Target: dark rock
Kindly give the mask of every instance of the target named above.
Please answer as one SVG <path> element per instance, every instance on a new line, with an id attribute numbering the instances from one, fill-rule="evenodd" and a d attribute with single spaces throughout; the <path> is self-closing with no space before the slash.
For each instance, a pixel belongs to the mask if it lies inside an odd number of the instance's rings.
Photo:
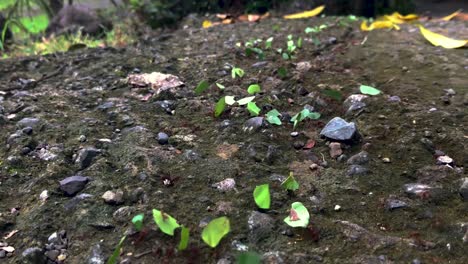
<path id="1" fill-rule="evenodd" d="M 47 251 L 45 254 L 47 257 L 48 258 L 51 260 L 55 261 L 60 254 L 60 251 L 58 250 L 49 250 L 51 251 Z"/>
<path id="2" fill-rule="evenodd" d="M 461 196 L 464 201 L 468 201 L 468 178 L 464 178 L 460 188 L 459 191 L 459 192 Z"/>
<path id="3" fill-rule="evenodd" d="M 71 5 L 65 5 L 53 18 L 46 30 L 46 34 L 51 35 L 49 34 L 55 33 L 56 35 L 63 34 L 71 33 L 75 33 L 81 30 L 83 34 L 88 35 L 97 36 L 103 34 L 105 30 L 109 30 L 113 27 L 111 23 L 99 17 L 95 11 L 91 8 L 85 5 L 79 4 L 75 4 Z"/>
<path id="4" fill-rule="evenodd" d="M 420 141 L 423 145 L 429 152 L 434 153 L 435 149 L 435 147 L 433 143 L 430 139 L 426 138 L 421 138 Z"/>
<path id="5" fill-rule="evenodd" d="M 262 117 L 254 117 L 249 119 L 244 123 L 243 130 L 245 132 L 254 132 L 258 130 L 263 126 L 264 118 Z"/>
<path id="6" fill-rule="evenodd" d="M 293 147 L 298 150 L 303 148 L 305 144 L 305 142 L 300 140 L 297 140 L 293 142 Z"/>
<path id="7" fill-rule="evenodd" d="M 104 264 L 106 259 L 105 254 L 104 256 L 102 248 L 100 244 L 97 244 L 92 247 L 91 252 L 88 257 L 85 263 L 88 264 Z"/>
<path id="8" fill-rule="evenodd" d="M 271 235 L 271 233 L 274 227 L 274 224 L 275 220 L 267 214 L 261 213 L 257 211 L 253 211 L 250 215 L 248 219 L 249 236 L 249 240 L 253 243 L 256 243 L 265 238 Z"/>
<path id="9" fill-rule="evenodd" d="M 366 105 L 367 104 L 363 101 L 369 97 L 370 96 L 359 94 L 351 94 L 343 103 L 343 105 L 346 111 L 346 114 L 349 114 L 358 110 L 359 110 L 363 109 Z"/>
<path id="10" fill-rule="evenodd" d="M 168 144 L 169 140 L 169 136 L 167 134 L 163 132 L 159 132 L 157 138 L 159 144 L 164 145 Z"/>
<path id="11" fill-rule="evenodd" d="M 269 164 L 273 164 L 275 160 L 277 160 L 281 155 L 280 149 L 276 146 L 272 145 L 268 145 L 267 152 L 265 157 L 265 161 Z"/>
<path id="12" fill-rule="evenodd" d="M 82 201 L 86 199 L 94 197 L 93 196 L 93 195 L 85 193 L 83 193 L 74 197 L 66 203 L 64 205 L 65 210 L 72 210 Z"/>
<path id="13" fill-rule="evenodd" d="M 362 151 L 352 156 L 347 160 L 347 164 L 352 165 L 363 165 L 368 163 L 369 161 L 369 155 L 366 151 Z"/>
<path id="14" fill-rule="evenodd" d="M 28 248 L 22 252 L 22 262 L 25 264 L 43 264 L 47 263 L 47 259 L 44 253 L 43 249 L 36 247 L 32 247 L 34 248 Z"/>
<path id="15" fill-rule="evenodd" d="M 88 177 L 78 176 L 72 176 L 64 179 L 59 182 L 60 184 L 60 188 L 65 194 L 69 196 L 73 196 L 79 192 L 84 189 L 89 180 L 89 178 Z"/>
<path id="16" fill-rule="evenodd" d="M 105 102 L 97 107 L 97 109 L 102 110 L 107 110 L 113 107 L 114 107 L 114 102 L 108 101 L 109 102 Z"/>
<path id="17" fill-rule="evenodd" d="M 365 167 L 360 165 L 351 165 L 348 170 L 347 173 L 348 176 L 360 175 L 367 174 L 369 172 L 368 168 Z"/>
<path id="18" fill-rule="evenodd" d="M 0 250 L 0 259 L 3 258 L 5 258 L 7 254 L 6 251 L 2 250 Z"/>
<path id="19" fill-rule="evenodd" d="M 22 130 L 23 133 L 27 135 L 31 135 L 33 131 L 33 128 L 29 126 L 28 127 L 24 127 Z"/>
<path id="20" fill-rule="evenodd" d="M 333 140 L 344 141 L 353 139 L 357 132 L 357 129 L 355 123 L 353 122 L 348 123 L 343 119 L 339 117 L 335 117 L 327 123 L 327 125 L 321 130 L 320 134 L 328 138 Z"/>
<path id="21" fill-rule="evenodd" d="M 168 100 L 165 100 L 161 101 L 156 101 L 155 104 L 161 108 L 167 113 L 172 115 L 173 114 L 175 113 L 175 108 L 176 106 L 174 101 Z"/>
<path id="22" fill-rule="evenodd" d="M 78 152 L 78 155 L 75 161 L 75 163 L 79 165 L 80 167 L 80 169 L 84 169 L 90 166 L 93 160 L 97 155 L 101 153 L 101 151 L 95 148 L 91 147 L 87 147 L 82 149 Z"/>

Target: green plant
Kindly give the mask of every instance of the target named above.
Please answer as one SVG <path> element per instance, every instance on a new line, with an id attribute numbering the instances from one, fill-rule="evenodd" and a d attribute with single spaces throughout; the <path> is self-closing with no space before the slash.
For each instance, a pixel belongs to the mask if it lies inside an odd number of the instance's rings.
<path id="1" fill-rule="evenodd" d="M 219 117 L 223 112 L 226 106 L 226 96 L 221 98 L 220 98 L 216 104 L 215 103 L 214 115 L 215 117 Z"/>
<path id="2" fill-rule="evenodd" d="M 321 115 L 317 112 L 311 112 L 307 109 L 303 109 L 303 110 L 292 117 L 290 121 L 294 123 L 293 128 L 295 129 L 298 123 L 308 118 L 309 119 L 314 119 L 312 120 L 319 119 Z"/>
<path id="3" fill-rule="evenodd" d="M 266 120 L 270 123 L 272 124 L 281 125 L 282 123 L 279 117 L 281 114 L 275 109 L 273 109 L 268 112 L 267 112 L 266 116 Z"/>
<path id="4" fill-rule="evenodd" d="M 233 67 L 231 71 L 232 80 L 233 79 L 237 78 L 236 77 L 236 76 L 240 78 L 242 78 L 243 77 L 245 73 L 243 69 L 235 67 Z"/>
<path id="5" fill-rule="evenodd" d="M 299 184 L 296 180 L 293 175 L 293 172 L 290 172 L 289 176 L 281 185 L 283 188 L 289 191 L 294 191 L 298 189 L 299 189 Z"/>
<path id="6" fill-rule="evenodd" d="M 106 263 L 109 264 L 116 264 L 117 262 L 117 260 L 120 254 L 121 249 L 126 238 L 126 236 L 123 236 L 120 240 L 117 246 L 113 252 L 113 253 Z"/>
<path id="7" fill-rule="evenodd" d="M 180 225 L 178 224 L 176 219 L 169 215 L 156 209 L 153 209 L 153 217 L 156 224 L 160 229 L 163 232 L 168 235 L 173 236 L 174 234 L 174 230 L 180 227 Z"/>
<path id="8" fill-rule="evenodd" d="M 362 94 L 373 95 L 377 95 L 381 93 L 381 91 L 377 89 L 370 86 L 362 85 L 360 87 L 360 91 Z"/>
<path id="9" fill-rule="evenodd" d="M 224 216 L 212 220 L 202 231 L 202 238 L 205 243 L 211 247 L 214 248 L 218 245 L 222 238 L 230 232 L 230 223 L 228 218 Z"/>
<path id="10" fill-rule="evenodd" d="M 189 241 L 190 231 L 190 229 L 184 226 L 181 226 L 181 238 L 178 246 L 178 250 L 181 251 L 186 249 L 188 245 Z"/>
<path id="11" fill-rule="evenodd" d="M 143 226 L 144 214 L 142 213 L 137 215 L 132 218 L 132 222 L 134 226 L 137 231 L 141 231 L 141 230 Z"/>
<path id="12" fill-rule="evenodd" d="M 309 223 L 310 216 L 308 211 L 307 209 L 302 203 L 298 202 L 294 202 L 291 206 L 290 213 L 284 220 L 285 223 L 292 227 L 307 227 Z"/>
<path id="13" fill-rule="evenodd" d="M 209 84 L 206 80 L 202 80 L 197 86 L 194 91 L 195 91 L 196 94 L 199 95 L 204 92 L 208 87 L 209 89 Z"/>
<path id="14" fill-rule="evenodd" d="M 328 26 L 325 24 L 321 24 L 323 25 L 312 27 L 308 27 L 304 30 L 306 34 L 313 33 L 318 33 L 327 28 Z"/>
<path id="15" fill-rule="evenodd" d="M 254 200 L 258 207 L 262 209 L 269 209 L 270 207 L 271 200 L 270 195 L 269 184 L 264 184 L 262 185 L 256 186 L 253 193 Z"/>
<path id="16" fill-rule="evenodd" d="M 255 102 L 248 102 L 246 107 L 249 112 L 252 116 L 258 116 L 261 110 L 256 104 Z"/>

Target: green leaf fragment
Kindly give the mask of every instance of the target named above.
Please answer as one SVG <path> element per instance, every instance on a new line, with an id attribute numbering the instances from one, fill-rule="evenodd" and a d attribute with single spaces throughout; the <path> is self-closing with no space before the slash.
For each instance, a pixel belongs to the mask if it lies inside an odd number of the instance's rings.
<path id="1" fill-rule="evenodd" d="M 290 213 L 290 215 L 285 218 L 284 221 L 287 224 L 292 227 L 307 227 L 309 223 L 310 217 L 309 213 L 307 209 L 302 203 L 298 202 L 294 202 L 291 206 Z"/>
<path id="2" fill-rule="evenodd" d="M 134 226 L 137 231 L 141 231 L 141 230 L 143 226 L 144 214 L 142 213 L 137 215 L 132 218 L 132 222 Z"/>
<path id="3" fill-rule="evenodd" d="M 303 40 L 300 36 L 297 41 L 297 46 L 298 48 L 302 48 L 302 46 Z"/>
<path id="4" fill-rule="evenodd" d="M 234 67 L 231 72 L 231 75 L 234 80 L 236 77 L 237 76 L 241 78 L 243 77 L 245 73 L 243 69 Z"/>
<path id="5" fill-rule="evenodd" d="M 260 264 L 261 262 L 261 256 L 258 254 L 254 252 L 243 252 L 239 254 L 236 259 L 236 264 Z"/>
<path id="6" fill-rule="evenodd" d="M 260 85 L 256 84 L 253 84 L 249 86 L 247 90 L 248 93 L 252 95 L 252 94 L 259 93 L 261 90 Z"/>
<path id="7" fill-rule="evenodd" d="M 218 245 L 222 238 L 230 232 L 230 223 L 228 218 L 224 216 L 212 220 L 203 230 L 202 233 L 202 238 L 205 243 L 211 247 L 214 248 Z"/>
<path id="8" fill-rule="evenodd" d="M 226 106 L 225 97 L 223 97 L 216 103 L 214 111 L 214 115 L 215 117 L 219 117 L 223 112 L 224 111 Z"/>
<path id="9" fill-rule="evenodd" d="M 279 117 L 281 114 L 275 109 L 271 110 L 266 114 L 266 119 L 269 123 L 279 125 L 283 124 L 282 123 Z"/>
<path id="10" fill-rule="evenodd" d="M 225 98 L 225 103 L 228 105 L 232 105 L 236 103 L 235 99 L 234 98 L 236 97 L 232 96 L 227 96 L 223 97 Z"/>
<path id="11" fill-rule="evenodd" d="M 255 187 L 253 194 L 255 202 L 259 208 L 264 209 L 269 209 L 270 207 L 271 198 L 270 197 L 269 184 L 264 184 Z"/>
<path id="12" fill-rule="evenodd" d="M 298 189 L 299 189 L 299 184 L 295 179 L 292 172 L 291 171 L 289 176 L 281 185 L 284 189 L 294 191 Z"/>
<path id="13" fill-rule="evenodd" d="M 190 233 L 190 229 L 184 226 L 182 226 L 181 229 L 181 238 L 178 246 L 178 250 L 181 251 L 185 250 L 188 246 Z"/>
<path id="14" fill-rule="evenodd" d="M 323 90 L 322 93 L 327 96 L 337 101 L 341 101 L 342 100 L 342 96 L 341 92 L 335 90 L 327 89 L 325 90 Z"/>
<path id="15" fill-rule="evenodd" d="M 247 105 L 247 109 L 253 117 L 254 116 L 258 116 L 261 110 L 256 104 L 255 102 L 249 102 Z"/>
<path id="16" fill-rule="evenodd" d="M 160 229 L 163 232 L 168 235 L 173 236 L 174 234 L 174 230 L 180 227 L 180 225 L 178 224 L 176 219 L 175 219 L 171 216 L 165 213 L 155 209 L 153 209 L 153 217 L 156 224 Z"/>
<path id="17" fill-rule="evenodd" d="M 204 80 L 200 82 L 197 86 L 195 90 L 195 93 L 198 95 L 202 93 L 204 91 L 209 87 L 209 83 L 205 80 Z"/>
<path id="18" fill-rule="evenodd" d="M 361 85 L 360 87 L 360 91 L 362 94 L 373 95 L 377 95 L 381 93 L 381 91 L 373 87 L 364 85 Z"/>
<path id="19" fill-rule="evenodd" d="M 225 86 L 219 83 L 216 83 L 216 85 L 219 89 L 224 90 L 225 88 Z"/>
<path id="20" fill-rule="evenodd" d="M 113 253 L 106 263 L 109 264 L 116 264 L 117 262 L 117 260 L 120 254 L 120 251 L 126 238 L 126 236 L 123 236 L 120 240 L 118 244 Z"/>
<path id="21" fill-rule="evenodd" d="M 287 71 L 285 67 L 280 67 L 277 72 L 279 73 L 277 74 L 281 77 L 279 78 L 286 78 L 287 76 Z"/>

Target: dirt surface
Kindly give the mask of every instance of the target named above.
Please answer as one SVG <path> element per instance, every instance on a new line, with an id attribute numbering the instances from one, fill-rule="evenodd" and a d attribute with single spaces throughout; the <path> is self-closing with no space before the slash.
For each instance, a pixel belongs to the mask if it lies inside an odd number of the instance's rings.
<path id="1" fill-rule="evenodd" d="M 120 258 L 125 263 L 234 263 L 236 255 L 247 248 L 260 254 L 266 263 L 465 263 L 468 238 L 468 183 L 463 184 L 468 164 L 468 56 L 467 49 L 447 50 L 429 45 L 414 25 L 403 25 L 400 31 L 359 32 L 358 23 L 331 17 L 297 21 L 288 21 L 272 18 L 256 23 L 242 23 L 200 30 L 199 23 L 177 31 L 148 37 L 135 46 L 124 49 L 87 49 L 41 57 L 2 60 L 0 64 L 0 218 L 1 244 L 16 249 L 0 260 L 5 263 L 19 263 L 29 258 L 47 256 L 50 263 L 104 263 L 123 235 L 127 235 Z M 213 106 L 223 95 L 247 96 L 247 86 L 254 83 L 261 84 L 262 90 L 255 100 L 262 110 L 260 117 L 273 107 L 283 113 L 283 126 L 265 123 L 249 132 L 242 130 L 250 116 L 244 107 L 230 107 L 218 118 L 213 117 Z M 285 48 L 288 34 L 304 37 L 303 45 L 292 60 L 285 60 L 273 50 L 266 51 L 262 62 L 254 55 L 248 56 L 235 43 L 274 37 L 273 48 Z M 352 141 L 340 142 L 341 155 L 330 157 L 330 141 L 318 134 L 334 116 L 356 124 L 360 137 Z M 131 73 L 164 72 L 180 77 L 186 85 L 159 93 L 151 88 L 132 87 L 124 79 Z M 173 238 L 159 231 L 152 219 L 152 208 L 163 210 L 191 229 L 189 250 L 177 252 L 179 233 Z M 230 219 L 231 231 L 214 250 L 200 239 L 201 229 L 210 219 L 224 215 Z M 292 202 L 301 201 L 312 215 L 309 228 L 292 228 L 283 223 Z M 361 83 L 378 88 L 383 94 L 367 97 L 359 110 L 348 112 L 343 100 L 358 92 Z M 467 22 L 427 22 L 426 27 L 462 39 L 468 39 Z M 255 186 L 269 182 L 272 199 L 271 209 L 258 211 L 252 196 Z M 77 194 L 65 195 L 58 182 L 74 174 L 88 177 L 89 181 Z M 322 114 L 320 119 L 300 122 L 296 128 L 285 120 L 307 106 Z M 280 183 L 292 171 L 301 186 L 295 193 L 284 192 Z M 222 83 L 226 88 L 223 92 L 213 85 L 199 97 L 192 91 L 201 80 Z M 141 233 L 134 230 L 131 219 L 136 213 L 146 213 L 145 228 Z M 222 191 L 213 186 L 229 177 L 235 180 L 235 188 Z M 330 26 L 318 34 L 304 34 L 304 28 L 324 24 Z M 232 66 L 245 69 L 245 77 L 231 79 Z M 335 100 L 325 95 L 324 90 L 337 90 L 344 98 Z M 110 203 L 101 198 L 108 190 L 118 195 Z M 287 77 L 277 75 L 279 67 L 287 68 Z M 168 145 L 160 135 L 160 131 L 169 135 Z M 318 37 L 320 44 L 316 45 L 311 37 Z"/>

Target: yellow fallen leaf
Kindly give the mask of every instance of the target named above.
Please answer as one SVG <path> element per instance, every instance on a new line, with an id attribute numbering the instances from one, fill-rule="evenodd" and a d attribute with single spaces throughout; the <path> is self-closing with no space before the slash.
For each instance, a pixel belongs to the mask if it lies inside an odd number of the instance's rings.
<path id="1" fill-rule="evenodd" d="M 204 28 L 208 28 L 212 26 L 213 25 L 211 21 L 207 20 L 205 20 L 204 22 L 203 20 L 202 27 Z"/>
<path id="2" fill-rule="evenodd" d="M 389 28 L 393 28 L 397 30 L 400 30 L 400 27 L 390 21 L 376 21 L 371 24 L 368 26 L 366 21 L 363 21 L 360 28 L 361 28 L 362 31 L 371 31 L 375 29 Z"/>
<path id="3" fill-rule="evenodd" d="M 415 20 L 419 18 L 419 16 L 415 14 L 409 14 L 404 16 L 397 12 L 395 12 L 391 15 L 394 16 L 402 20 L 406 21 L 410 21 Z"/>
<path id="4" fill-rule="evenodd" d="M 401 19 L 397 16 L 391 15 L 386 15 L 383 17 L 386 21 L 387 20 L 395 24 L 401 24 L 405 23 L 405 21 Z"/>
<path id="5" fill-rule="evenodd" d="M 422 26 L 419 26 L 422 35 L 430 42 L 435 46 L 440 46 L 447 49 L 459 48 L 464 46 L 468 44 L 468 40 L 458 40 L 449 38 L 444 36 L 440 34 L 435 33 L 426 29 Z"/>
<path id="6" fill-rule="evenodd" d="M 455 12 L 445 17 L 441 18 L 441 20 L 446 21 L 448 21 L 452 19 L 457 16 L 457 15 L 461 13 L 462 10 L 460 9 Z"/>
<path id="7" fill-rule="evenodd" d="M 316 16 L 322 12 L 325 8 L 325 5 L 323 5 L 311 10 L 294 14 L 286 15 L 282 18 L 287 19 L 299 19 L 312 17 Z"/>

